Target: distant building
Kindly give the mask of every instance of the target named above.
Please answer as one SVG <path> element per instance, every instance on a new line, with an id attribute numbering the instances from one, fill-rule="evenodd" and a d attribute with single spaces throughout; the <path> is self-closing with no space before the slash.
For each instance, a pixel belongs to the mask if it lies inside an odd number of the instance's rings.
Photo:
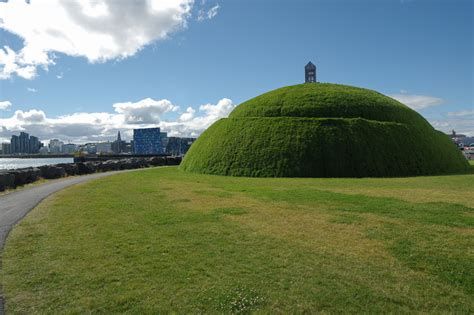
<path id="1" fill-rule="evenodd" d="M 29 134 L 24 132 L 20 132 L 19 139 L 20 152 L 18 153 L 26 153 L 24 154 L 30 153 L 29 146 Z"/>
<path id="2" fill-rule="evenodd" d="M 167 134 L 160 132 L 160 128 L 147 128 L 143 129 L 133 129 L 133 143 L 134 153 L 139 155 L 143 155 L 164 154 L 166 146 L 163 144 L 167 142 Z"/>
<path id="3" fill-rule="evenodd" d="M 64 143 L 63 142 L 58 140 L 59 139 L 51 139 L 49 143 L 49 152 L 55 154 L 57 154 L 61 153 L 62 147 Z"/>
<path id="4" fill-rule="evenodd" d="M 474 146 L 474 137 L 469 137 L 463 134 L 459 134 L 452 130 L 452 131 L 448 136 L 460 147 L 469 146 L 467 147 Z"/>
<path id="5" fill-rule="evenodd" d="M 39 148 L 43 146 L 38 137 L 32 136 L 25 132 L 20 132 L 20 135 L 12 135 L 9 146 L 7 151 L 2 149 L 3 154 L 36 154 L 39 152 Z"/>
<path id="6" fill-rule="evenodd" d="M 28 149 L 29 147 L 28 153 L 32 154 L 36 154 L 39 153 L 39 150 L 41 146 L 41 143 L 38 138 L 34 136 L 30 136 L 29 138 L 29 142 Z"/>
<path id="7" fill-rule="evenodd" d="M 191 145 L 191 144 L 197 139 L 193 138 L 168 137 L 168 142 L 166 148 L 166 153 L 169 154 L 177 156 L 181 156 L 185 154 L 189 149 Z"/>
<path id="8" fill-rule="evenodd" d="M 39 149 L 39 153 L 45 155 L 49 153 L 49 148 L 46 146 L 44 146 Z"/>
<path id="9" fill-rule="evenodd" d="M 112 152 L 118 154 L 126 152 L 126 148 L 127 146 L 126 142 L 121 139 L 121 136 L 120 131 L 118 131 L 117 138 L 112 144 Z"/>
<path id="10" fill-rule="evenodd" d="M 11 144 L 9 143 L 2 143 L 1 147 L 2 151 L 2 153 L 3 155 L 12 154 L 11 149 Z"/>
<path id="11" fill-rule="evenodd" d="M 82 145 L 80 149 L 81 152 L 84 152 L 88 154 L 95 154 L 96 152 L 96 144 L 94 143 L 87 143 L 83 145 Z"/>
<path id="12" fill-rule="evenodd" d="M 164 153 L 166 153 L 166 148 L 168 144 L 169 139 L 166 132 L 160 132 L 161 140 Z"/>
<path id="13" fill-rule="evenodd" d="M 125 153 L 129 154 L 133 152 L 133 144 L 130 142 L 125 142 L 124 140 L 124 146 L 121 153 Z"/>
<path id="14" fill-rule="evenodd" d="M 21 153 L 20 147 L 20 143 L 19 136 L 15 135 L 12 135 L 11 140 L 11 154 L 16 154 Z"/>
<path id="15" fill-rule="evenodd" d="M 72 154 L 76 152 L 77 150 L 77 145 L 70 143 L 68 144 L 66 144 L 62 145 L 61 152 L 67 154 Z"/>
<path id="16" fill-rule="evenodd" d="M 103 142 L 99 143 L 95 143 L 96 152 L 97 154 L 104 153 L 112 153 L 112 143 L 110 142 Z"/>
<path id="17" fill-rule="evenodd" d="M 313 83 L 317 82 L 316 79 L 316 67 L 312 62 L 308 62 L 308 63 L 305 67 L 305 83 Z"/>

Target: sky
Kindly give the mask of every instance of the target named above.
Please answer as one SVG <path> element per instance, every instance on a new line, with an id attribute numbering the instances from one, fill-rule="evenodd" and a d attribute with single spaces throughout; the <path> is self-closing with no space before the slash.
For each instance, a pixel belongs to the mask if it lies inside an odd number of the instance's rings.
<path id="1" fill-rule="evenodd" d="M 304 82 L 304 66 L 309 60 L 317 65 L 317 81 L 345 84 L 372 89 L 397 99 L 420 113 L 437 129 L 447 132 L 453 130 L 474 137 L 474 1 L 469 0 L 143 0 L 0 0 L 0 142 L 6 141 L 14 134 L 25 131 L 45 141 L 54 138 L 76 143 L 113 140 L 120 129 L 124 139 L 131 139 L 133 128 L 159 127 L 171 136 L 198 136 L 215 121 L 228 115 L 239 103 L 273 89 Z"/>

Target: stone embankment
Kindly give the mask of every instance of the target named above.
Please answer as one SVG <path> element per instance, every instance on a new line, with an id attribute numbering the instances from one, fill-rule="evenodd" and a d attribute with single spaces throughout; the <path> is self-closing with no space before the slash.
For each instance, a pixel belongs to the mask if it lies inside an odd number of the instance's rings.
<path id="1" fill-rule="evenodd" d="M 179 165 L 181 161 L 181 157 L 152 157 L 148 158 L 145 157 L 141 158 L 133 158 L 117 160 L 110 160 L 102 162 L 80 162 L 64 164 L 48 165 L 39 167 L 0 171 L 0 192 L 37 181 L 42 178 L 47 179 L 55 179 L 70 176 L 82 175 L 103 172 L 122 170 L 143 168 L 168 165 Z"/>

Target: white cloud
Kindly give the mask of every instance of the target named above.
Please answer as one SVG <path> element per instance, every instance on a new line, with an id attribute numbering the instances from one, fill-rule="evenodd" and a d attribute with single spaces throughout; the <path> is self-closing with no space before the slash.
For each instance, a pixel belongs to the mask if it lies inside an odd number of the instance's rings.
<path id="1" fill-rule="evenodd" d="M 11 107 L 12 103 L 9 101 L 0 101 L 0 110 L 5 110 Z"/>
<path id="2" fill-rule="evenodd" d="M 62 53 L 71 56 L 84 57 L 91 62 L 103 62 L 109 60 L 126 58 L 133 55 L 145 46 L 157 40 L 165 39 L 173 32 L 186 26 L 187 21 L 190 15 L 194 0 L 142 0 L 128 1 L 106 0 L 38 0 L 29 1 L 21 0 L 11 0 L 7 2 L 0 2 L 0 28 L 16 35 L 24 40 L 24 47 L 16 52 L 7 46 L 0 49 L 0 79 L 6 79 L 14 75 L 27 79 L 35 78 L 39 65 L 45 69 L 54 64 L 54 52 Z"/>
<path id="3" fill-rule="evenodd" d="M 403 94 L 393 94 L 388 96 L 393 98 L 415 110 L 420 110 L 429 107 L 436 106 L 440 105 L 444 103 L 443 99 L 431 96 L 419 95 L 412 95 L 401 93 Z"/>
<path id="4" fill-rule="evenodd" d="M 188 107 L 186 110 L 186 112 L 182 113 L 179 118 L 179 121 L 184 122 L 186 122 L 192 120 L 194 117 L 195 112 L 196 112 L 192 107 Z"/>
<path id="5" fill-rule="evenodd" d="M 117 113 L 124 115 L 125 122 L 131 124 L 143 124 L 156 123 L 160 121 L 160 117 L 164 114 L 171 111 L 176 111 L 180 108 L 174 105 L 168 100 L 164 99 L 162 100 L 156 101 L 150 98 L 145 99 L 135 103 L 130 102 L 122 103 L 117 103 L 113 105 Z"/>
<path id="6" fill-rule="evenodd" d="M 46 116 L 44 112 L 40 110 L 36 110 L 35 109 L 25 112 L 20 110 L 16 111 L 15 112 L 14 116 L 13 116 L 15 120 L 19 122 L 32 123 L 36 123 L 45 122 L 46 120 Z"/>
<path id="7" fill-rule="evenodd" d="M 65 75 L 61 72 L 60 74 L 56 75 L 57 80 L 58 79 L 62 79 L 64 76 Z"/>
<path id="8" fill-rule="evenodd" d="M 223 98 L 216 104 L 209 104 L 201 105 L 197 115 L 195 110 L 189 107 L 187 108 L 186 112 L 182 114 L 177 121 L 171 122 L 163 122 L 162 124 L 165 129 L 170 131 L 174 135 L 183 135 L 196 137 L 216 121 L 220 119 L 228 116 L 235 107 L 231 99 Z"/>
<path id="9" fill-rule="evenodd" d="M 435 128 L 445 132 L 450 132 L 454 130 L 459 134 L 464 134 L 470 136 L 474 136 L 474 109 L 467 109 L 454 112 L 448 112 L 447 114 L 443 114 L 443 118 L 435 120 L 431 120 L 430 122 Z"/>
<path id="10" fill-rule="evenodd" d="M 115 112 L 111 113 L 106 112 L 78 113 L 55 117 L 48 117 L 44 111 L 34 109 L 26 111 L 17 110 L 10 118 L 0 118 L 0 139 L 8 140 L 12 134 L 24 131 L 39 137 L 44 141 L 54 138 L 58 138 L 64 141 L 71 141 L 77 143 L 82 143 L 90 141 L 109 140 L 115 139 L 118 130 L 122 131 L 122 134 L 130 137 L 132 129 L 146 127 L 160 127 L 171 136 L 197 136 L 213 123 L 219 119 L 227 116 L 235 107 L 230 99 L 223 98 L 216 104 L 207 104 L 200 106 L 198 111 L 189 106 L 184 112 L 177 112 L 177 118 L 173 120 L 165 119 L 167 113 L 177 111 L 179 107 L 174 105 L 168 100 L 155 100 L 148 98 L 134 103 L 132 102 L 117 103 L 113 105 Z"/>
<path id="11" fill-rule="evenodd" d="M 215 105 L 209 103 L 205 105 L 201 105 L 200 108 L 201 111 L 205 111 L 208 115 L 210 117 L 223 117 L 228 115 L 232 111 L 235 106 L 233 104 L 232 100 L 225 98 L 223 99 L 222 99 Z"/>
<path id="12" fill-rule="evenodd" d="M 469 117 L 469 116 L 474 118 L 474 109 L 469 109 L 471 110 L 463 110 L 455 112 L 450 112 L 449 111 L 448 116 L 455 117 Z"/>
<path id="13" fill-rule="evenodd" d="M 38 91 L 34 88 L 32 88 L 28 87 L 27 90 L 28 91 L 32 93 L 36 93 Z"/>
<path id="14" fill-rule="evenodd" d="M 214 18 L 218 13 L 218 11 L 220 7 L 217 3 L 215 6 L 206 11 L 207 10 L 201 9 L 199 10 L 197 20 L 199 21 L 210 20 Z M 204 2 L 203 5 L 205 4 Z"/>
<path id="15" fill-rule="evenodd" d="M 24 52 L 17 53 L 7 46 L 0 48 L 0 79 L 9 79 L 12 75 L 16 75 L 25 79 L 33 79 L 36 75 L 36 65 L 28 64 L 24 62 Z M 47 68 L 48 65 L 54 61 L 49 60 L 41 66 Z M 0 1 L 0 9 L 2 4 Z M 0 20 L 1 18 L 1 10 L 0 12 Z"/>

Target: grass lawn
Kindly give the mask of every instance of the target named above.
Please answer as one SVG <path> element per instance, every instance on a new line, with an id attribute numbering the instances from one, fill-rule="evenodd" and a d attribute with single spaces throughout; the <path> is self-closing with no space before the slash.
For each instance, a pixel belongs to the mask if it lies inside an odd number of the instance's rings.
<path id="1" fill-rule="evenodd" d="M 191 174 L 169 167 L 121 174 L 69 188 L 47 199 L 12 231 L 5 247 L 2 274 L 8 313 L 118 313 L 157 313 L 174 311 L 178 313 L 222 313 L 258 311 L 263 313 L 366 312 L 442 312 L 474 313 L 474 175 L 375 179 L 303 179 L 239 178 Z"/>

